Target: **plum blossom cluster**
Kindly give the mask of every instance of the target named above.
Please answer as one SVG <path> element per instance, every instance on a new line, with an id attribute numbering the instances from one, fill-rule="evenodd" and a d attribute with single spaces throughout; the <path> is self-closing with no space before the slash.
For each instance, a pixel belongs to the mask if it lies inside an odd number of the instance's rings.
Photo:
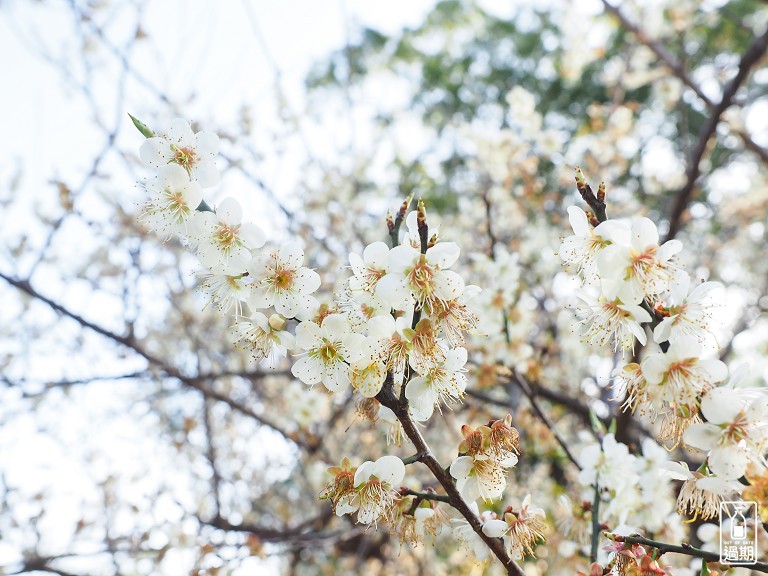
<path id="1" fill-rule="evenodd" d="M 289 319 L 307 316 L 318 304 L 312 295 L 320 286 L 319 274 L 303 266 L 304 255 L 300 246 L 292 244 L 265 249 L 266 235 L 256 224 L 243 221 L 243 210 L 238 201 L 230 197 L 224 199 L 212 210 L 203 199 L 203 188 L 218 184 L 220 178 L 215 162 L 220 143 L 216 134 L 206 131 L 194 132 L 184 119 L 174 119 L 165 133 L 156 135 L 141 123 L 134 121 L 147 139 L 140 148 L 140 157 L 145 164 L 155 169 L 157 173 L 145 184 L 150 196 L 142 211 L 149 226 L 167 239 L 176 236 L 197 255 L 203 267 L 200 273 L 202 287 L 210 294 L 210 303 L 216 306 L 225 314 L 232 314 L 236 320 L 232 330 L 233 341 L 237 347 L 250 350 L 256 358 L 274 364 L 294 346 L 294 336 L 285 329 Z"/>
<path id="2" fill-rule="evenodd" d="M 391 244 L 375 241 L 348 258 L 352 274 L 333 303 L 320 303 L 314 296 L 321 284 L 320 275 L 304 265 L 304 252 L 298 243 L 267 245 L 265 233 L 257 225 L 243 221 L 243 209 L 234 198 L 225 198 L 212 209 L 203 199 L 203 190 L 220 182 L 215 162 L 219 139 L 212 132 L 194 132 L 186 121 L 177 118 L 165 133 L 157 135 L 134 118 L 135 125 L 147 138 L 139 151 L 142 161 L 157 172 L 145 186 L 151 195 L 143 210 L 146 223 L 166 239 L 176 236 L 200 259 L 202 287 L 209 295 L 209 303 L 235 319 L 230 331 L 235 347 L 250 351 L 255 359 L 273 366 L 290 353 L 294 358 L 290 373 L 305 386 L 322 385 L 330 394 L 353 391 L 359 395 L 358 410 L 367 420 L 384 425 L 388 443 L 400 444 L 403 434 L 402 417 L 378 400 L 380 395 L 399 399 L 410 421 L 422 422 L 463 399 L 467 385 L 465 335 L 478 329 L 479 319 L 469 302 L 481 289 L 468 285 L 453 268 L 461 254 L 457 243 L 441 241 L 437 228 L 429 229 L 423 200 L 409 213 L 412 197 L 403 202 L 396 219 L 388 219 Z M 348 458 L 329 470 L 333 478 L 322 494 L 338 515 L 355 514 L 361 524 L 389 523 L 402 540 L 414 542 L 440 532 L 448 518 L 428 493 L 415 495 L 400 487 L 405 475 L 405 463 L 397 456 L 387 455 L 354 467 Z M 516 464 L 520 452 L 519 435 L 508 417 L 474 429 L 463 427 L 464 439 L 450 470 L 462 498 L 476 506 L 477 498 L 488 502 L 502 497 L 508 469 Z M 510 508 L 488 526 L 486 536 L 503 538 L 510 555 L 517 557 L 532 553 L 537 542 L 543 540 L 543 511 L 531 505 L 528 497 L 519 510 Z M 471 538 L 458 526 L 453 532 L 462 543 Z M 483 538 L 463 519 L 487 553 Z M 311 420 L 311 413 L 300 417 Z"/>
<path id="3" fill-rule="evenodd" d="M 764 456 L 768 435 L 765 419 L 768 414 L 768 400 L 764 392 L 737 387 L 745 374 L 743 370 L 734 371 L 727 385 L 729 370 L 721 360 L 705 356 L 704 344 L 711 336 L 712 311 L 719 285 L 711 281 L 692 285 L 690 277 L 675 260 L 683 245 L 675 239 L 660 245 L 656 225 L 648 219 L 611 220 L 604 217 L 605 188 L 602 184 L 595 197 L 578 170 L 577 185 L 588 204 L 603 208 L 601 219 L 574 206 L 568 209 L 574 235 L 564 239 L 559 253 L 567 268 L 576 272 L 583 282 L 578 297 L 585 303 L 580 310 L 584 341 L 597 345 L 612 344 L 614 349 L 632 350 L 637 340 L 643 347 L 648 343 L 645 329 L 650 329 L 657 347 L 635 356 L 638 361 L 628 363 L 612 372 L 618 398 L 623 398 L 623 408 L 654 418 L 662 414 L 660 438 L 706 452 L 703 464 L 692 472 L 686 463 L 668 462 L 660 452 L 657 464 L 668 478 L 683 481 L 675 507 L 677 514 L 705 520 L 717 516 L 722 499 L 737 497 L 743 487 L 738 481 L 748 470 L 760 477 L 765 469 Z M 650 483 L 627 471 L 637 470 L 637 458 L 610 435 L 604 436 L 602 444 L 589 447 L 583 452 L 581 481 L 611 495 L 607 514 L 614 505 L 620 510 L 645 509 L 642 492 L 631 497 L 637 486 Z M 635 524 L 626 515 L 613 518 L 620 524 L 643 525 L 653 532 L 653 519 Z"/>
<path id="4" fill-rule="evenodd" d="M 500 498 L 504 492 L 508 470 L 517 464 L 520 453 L 520 434 L 512 425 L 512 416 L 506 417 L 475 428 L 465 425 L 461 427 L 464 438 L 458 448 L 460 456 L 451 464 L 450 471 L 463 498 L 475 507 L 479 499 L 486 503 Z M 543 509 L 530 503 L 531 498 L 528 494 L 519 509 L 509 507 L 499 516 L 491 514 L 484 517 L 483 531 L 486 536 L 503 539 L 507 552 L 512 559 L 520 559 L 526 556 L 533 556 L 536 545 L 545 541 L 545 514 Z M 485 554 L 478 554 L 476 538 L 466 535 L 466 527 L 461 521 L 454 526 L 454 536 L 481 559 Z"/>

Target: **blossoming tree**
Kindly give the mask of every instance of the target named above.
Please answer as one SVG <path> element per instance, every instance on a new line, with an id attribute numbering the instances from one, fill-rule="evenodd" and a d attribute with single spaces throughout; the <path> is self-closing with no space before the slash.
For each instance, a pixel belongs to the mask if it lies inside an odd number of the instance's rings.
<path id="1" fill-rule="evenodd" d="M 16 292 L 120 350 L 106 380 L 136 382 L 119 402 L 146 408 L 143 424 L 166 439 L 144 467 L 94 483 L 105 513 L 98 519 L 82 513 L 65 545 L 45 540 L 45 511 L 25 517 L 23 479 L 9 475 L 3 531 L 28 522 L 28 534 L 18 529 L 8 571 L 75 573 L 353 573 L 662 574 L 725 572 L 733 567 L 719 561 L 717 520 L 721 501 L 755 501 L 767 521 L 768 397 L 762 384 L 765 259 L 756 257 L 764 242 L 766 146 L 747 121 L 760 112 L 764 70 L 753 74 L 768 48 L 765 20 L 750 3 L 734 2 L 721 12 L 706 6 L 613 6 L 585 15 L 575 3 L 563 15 L 526 5 L 512 15 L 492 13 L 471 2 L 441 2 L 421 26 L 390 38 L 370 30 L 313 74 L 310 96 L 324 103 L 317 125 L 332 130 L 351 91 L 378 92 L 397 73 L 418 84 L 414 100 L 401 108 L 389 100 L 363 130 L 377 144 L 355 150 L 361 162 L 333 170 L 322 160 L 309 161 L 298 202 L 273 195 L 262 180 L 248 137 L 206 120 L 196 129 L 186 120 L 152 112 L 133 115 L 127 164 L 141 184 L 128 209 L 108 194 L 104 204 L 122 219 L 102 258 L 86 258 L 106 279 L 117 253 L 133 257 L 122 278 L 125 324 L 113 326 L 48 291 L 36 272 L 52 242 L 43 243 L 38 261 L 0 270 L 0 276 Z M 42 371 L 19 377 L 26 354 L 7 354 L 7 388 L 44 410 L 53 394 L 100 378 L 90 375 L 50 382 Z M 60 183 L 61 219 L 50 226 L 55 237 L 66 218 L 88 220 L 81 194 Z M 672 38 L 684 31 L 703 49 L 671 51 Z M 591 18 L 598 40 L 584 40 L 573 19 Z M 257 203 L 237 192 L 234 183 L 264 192 Z M 726 185 L 747 173 L 751 179 L 746 192 Z M 405 125 L 416 144 L 397 146 Z M 723 37 L 716 25 L 733 22 L 738 29 Z M 149 81 L 123 57 L 129 75 Z M 102 475 L 97 455 L 87 468 Z M 417 130 L 412 107 L 424 116 Z M 760 521 L 748 529 L 765 535 Z M 606 179 L 594 189 L 586 179 Z"/>

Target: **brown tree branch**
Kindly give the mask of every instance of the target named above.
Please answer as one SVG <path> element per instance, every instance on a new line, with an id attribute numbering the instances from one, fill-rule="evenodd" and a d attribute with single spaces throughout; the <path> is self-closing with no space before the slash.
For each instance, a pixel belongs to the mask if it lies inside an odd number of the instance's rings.
<path id="1" fill-rule="evenodd" d="M 680 62 L 660 43 L 651 39 L 638 25 L 633 22 L 617 7 L 613 5 L 606 0 L 602 0 L 605 9 L 619 20 L 623 27 L 633 33 L 639 42 L 651 50 L 670 70 L 673 74 L 687 86 L 710 108 L 715 108 L 716 104 L 711 98 L 706 95 L 700 87 L 691 77 Z M 763 162 L 768 163 L 768 151 L 753 140 L 749 134 L 743 131 L 736 130 L 735 132 L 741 139 L 745 147 L 760 157 Z"/>
<path id="2" fill-rule="evenodd" d="M 619 543 L 638 544 L 656 549 L 663 553 L 672 553 L 681 554 L 702 559 L 708 562 L 716 562 L 722 565 L 730 567 L 743 567 L 753 571 L 759 572 L 768 573 L 768 563 L 758 562 L 746 566 L 740 565 L 731 565 L 727 563 L 720 563 L 720 554 L 695 548 L 689 544 L 685 543 L 679 546 L 661 542 L 646 538 L 638 535 L 624 536 L 610 534 L 609 538 Z"/>
<path id="3" fill-rule="evenodd" d="M 122 336 L 111 331 L 86 319 L 40 293 L 32 287 L 29 281 L 17 279 L 0 272 L 0 278 L 29 296 L 45 304 L 57 312 L 73 320 L 82 326 L 130 349 L 169 376 L 180 381 L 183 385 L 201 392 L 204 397 L 224 403 L 234 410 L 277 432 L 288 440 L 306 450 L 312 450 L 312 444 L 306 442 L 294 434 L 288 432 L 247 406 L 222 393 L 215 390 L 206 385 L 206 380 L 199 376 L 187 376 L 163 360 L 144 350 L 132 336 Z"/>
<path id="4" fill-rule="evenodd" d="M 505 567 L 507 574 L 518 576 L 524 576 L 524 572 L 508 554 L 501 539 L 488 537 L 482 530 L 482 523 L 460 494 L 452 477 L 433 455 L 426 441 L 410 416 L 408 412 L 407 402 L 402 401 L 394 394 L 392 374 L 389 373 L 382 389 L 376 397 L 380 403 L 393 411 L 403 427 L 405 433 L 415 446 L 417 452 L 424 455 L 421 461 L 427 466 L 445 491 L 450 503 L 467 521 L 473 529 Z"/>
<path id="5" fill-rule="evenodd" d="M 702 128 L 688 164 L 686 172 L 687 179 L 685 185 L 677 192 L 669 219 L 669 228 L 665 241 L 672 239 L 676 236 L 682 225 L 682 217 L 695 192 L 695 186 L 701 171 L 701 163 L 711 138 L 715 133 L 722 115 L 731 104 L 735 95 L 739 88 L 748 77 L 751 69 L 765 54 L 768 47 L 768 29 L 763 34 L 757 37 L 744 53 L 739 63 L 738 71 L 724 89 L 722 99 L 713 109 L 707 122 Z"/>

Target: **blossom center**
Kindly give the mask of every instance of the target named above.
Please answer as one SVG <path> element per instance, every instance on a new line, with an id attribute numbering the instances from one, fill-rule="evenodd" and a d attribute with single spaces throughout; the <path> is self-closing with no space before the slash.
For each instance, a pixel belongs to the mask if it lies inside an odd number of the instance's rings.
<path id="1" fill-rule="evenodd" d="M 216 230 L 215 237 L 216 242 L 225 248 L 229 248 L 237 242 L 238 234 L 240 226 L 236 225 L 220 224 Z"/>
<path id="2" fill-rule="evenodd" d="M 334 343 L 324 340 L 324 344 L 319 348 L 318 353 L 319 356 L 324 363 L 329 364 L 333 363 L 339 358 L 340 354 Z"/>
<path id="3" fill-rule="evenodd" d="M 422 295 L 422 299 L 431 294 L 433 280 L 435 273 L 434 269 L 427 263 L 425 257 L 422 255 L 419 261 L 410 272 L 408 277 L 409 283 L 416 291 Z"/>
<path id="4" fill-rule="evenodd" d="M 272 282 L 275 287 L 282 290 L 288 288 L 292 285 L 294 276 L 294 270 L 284 269 L 278 269 L 272 278 Z"/>
<path id="5" fill-rule="evenodd" d="M 181 166 L 189 172 L 196 162 L 197 160 L 197 155 L 193 147 L 180 147 L 172 144 L 172 149 L 174 152 L 174 156 L 171 162 L 175 163 Z"/>

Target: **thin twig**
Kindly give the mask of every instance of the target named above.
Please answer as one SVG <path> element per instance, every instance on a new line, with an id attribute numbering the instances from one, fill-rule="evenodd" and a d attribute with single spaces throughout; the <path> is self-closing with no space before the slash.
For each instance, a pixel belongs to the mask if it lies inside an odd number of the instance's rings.
<path id="1" fill-rule="evenodd" d="M 720 562 L 720 554 L 698 549 L 686 543 L 679 545 L 674 545 L 653 540 L 638 535 L 624 536 L 609 534 L 608 538 L 620 543 L 637 544 L 650 547 L 657 549 L 662 553 L 675 553 L 700 558 L 708 562 L 717 562 L 724 566 L 737 567 L 744 567 L 750 570 L 758 572 L 768 573 L 768 563 L 758 562 L 745 566 Z"/>
<path id="2" fill-rule="evenodd" d="M 739 63 L 738 71 L 724 89 L 722 99 L 713 109 L 707 122 L 701 129 L 697 143 L 690 158 L 686 172 L 687 179 L 685 184 L 677 193 L 669 216 L 669 228 L 665 241 L 673 239 L 682 228 L 682 217 L 694 195 L 696 184 L 701 172 L 701 163 L 706 152 L 709 141 L 715 133 L 722 115 L 731 104 L 736 93 L 747 78 L 753 66 L 761 59 L 768 49 L 768 28 L 762 35 L 757 37 L 744 53 Z"/>
<path id="3" fill-rule="evenodd" d="M 689 88 L 710 108 L 714 108 L 716 104 L 711 98 L 706 95 L 700 87 L 690 76 L 683 65 L 661 44 L 649 38 L 647 34 L 636 24 L 627 18 L 625 14 L 617 7 L 612 5 L 606 0 L 602 0 L 605 9 L 619 20 L 623 27 L 633 33 L 640 43 L 648 48 L 670 69 L 673 74 Z M 753 140 L 749 134 L 740 130 L 733 131 L 741 138 L 745 147 L 760 157 L 762 161 L 768 163 L 768 151 Z"/>

